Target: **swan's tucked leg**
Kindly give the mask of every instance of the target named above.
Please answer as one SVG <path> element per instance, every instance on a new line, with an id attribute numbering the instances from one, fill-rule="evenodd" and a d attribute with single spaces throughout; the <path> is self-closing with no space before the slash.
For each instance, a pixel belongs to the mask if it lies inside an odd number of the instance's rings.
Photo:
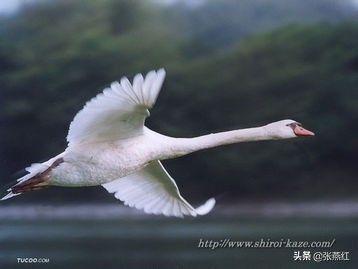
<path id="1" fill-rule="evenodd" d="M 44 164 L 38 164 L 34 165 L 35 169 L 22 178 L 20 178 L 18 183 L 8 189 L 9 193 L 0 200 L 5 200 L 18 195 L 25 192 L 33 191 L 38 190 L 44 188 L 48 186 L 48 178 L 49 180 L 51 170 L 56 167 L 60 164 L 64 162 L 63 158 L 59 158 L 54 160 L 51 165 L 47 166 Z M 31 167 L 28 169 L 31 170 Z"/>

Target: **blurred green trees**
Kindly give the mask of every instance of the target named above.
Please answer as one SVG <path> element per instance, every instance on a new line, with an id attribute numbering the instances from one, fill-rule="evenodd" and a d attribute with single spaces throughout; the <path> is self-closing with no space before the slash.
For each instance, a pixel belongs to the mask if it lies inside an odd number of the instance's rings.
<path id="1" fill-rule="evenodd" d="M 263 1 L 256 1 L 253 10 L 247 0 L 237 6 L 235 1 L 210 1 L 200 8 L 154 5 L 147 1 L 93 1 L 50 1 L 28 6 L 15 15 L 0 18 L 0 74 L 1 96 L 0 163 L 2 182 L 7 182 L 10 174 L 34 161 L 47 158 L 62 151 L 66 145 L 65 138 L 70 121 L 83 104 L 111 82 L 124 76 L 165 66 L 168 73 L 164 88 L 148 122 L 149 127 L 171 136 L 193 136 L 215 131 L 254 126 L 292 117 L 317 133 L 316 138 L 243 144 L 193 154 L 176 161 L 166 161 L 168 169 L 186 193 L 198 198 L 227 192 L 234 197 L 244 198 L 271 197 L 282 198 L 331 197 L 357 194 L 356 168 L 358 119 L 358 25 L 354 20 L 338 22 L 342 18 L 352 18 L 353 12 L 340 2 L 339 7 L 331 1 L 316 1 L 316 5 L 326 3 L 326 9 L 311 10 L 310 17 L 334 21 L 305 24 L 294 23 L 266 32 L 262 31 L 290 20 L 280 9 L 288 8 L 292 14 L 299 5 L 294 21 L 306 20 L 309 6 L 305 1 L 293 1 L 286 5 L 279 1 L 271 5 L 270 24 L 262 13 Z M 248 36 L 254 29 L 262 32 Z M 235 16 L 235 10 L 247 16 Z M 275 21 L 275 14 L 283 13 L 286 17 L 278 16 Z M 248 17 L 248 9 L 255 14 Z M 263 18 L 261 26 L 258 18 Z M 256 21 L 255 27 L 250 23 Z"/>

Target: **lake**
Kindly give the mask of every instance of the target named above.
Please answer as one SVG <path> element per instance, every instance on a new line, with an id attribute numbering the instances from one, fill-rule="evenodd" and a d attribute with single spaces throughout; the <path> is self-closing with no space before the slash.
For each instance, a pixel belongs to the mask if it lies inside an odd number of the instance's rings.
<path id="1" fill-rule="evenodd" d="M 358 246 L 358 218 L 354 216 L 306 216 L 251 214 L 245 214 L 241 216 L 226 214 L 214 214 L 198 218 L 186 218 L 182 219 L 146 216 L 130 209 L 120 213 L 115 213 L 116 207 L 83 207 L 75 207 L 72 211 L 67 207 L 16 207 L 3 207 L 0 211 L 0 268 L 59 268 L 63 269 L 80 268 L 193 268 L 300 268 L 358 268 L 357 252 Z M 332 248 L 272 247 L 264 247 L 264 243 L 287 241 L 288 239 L 292 241 L 334 241 Z M 315 262 L 312 257 L 315 252 L 349 252 L 348 256 L 349 260 Z M 249 247 L 225 247 L 224 242 L 255 241 L 261 242 L 261 248 Z M 294 251 L 300 251 L 300 257 L 307 250 L 311 256 L 309 260 L 294 260 Z M 33 264 L 24 258 L 41 259 L 44 263 Z"/>

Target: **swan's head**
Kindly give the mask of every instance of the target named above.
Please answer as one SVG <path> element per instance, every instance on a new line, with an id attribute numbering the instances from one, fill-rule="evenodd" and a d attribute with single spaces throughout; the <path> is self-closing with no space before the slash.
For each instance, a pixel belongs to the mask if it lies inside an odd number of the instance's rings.
<path id="1" fill-rule="evenodd" d="M 293 120 L 283 120 L 275 122 L 269 124 L 265 126 L 265 128 L 268 134 L 274 139 L 280 139 L 293 138 L 303 136 L 314 136 L 314 133 L 304 128 L 303 128 L 301 124 Z"/>

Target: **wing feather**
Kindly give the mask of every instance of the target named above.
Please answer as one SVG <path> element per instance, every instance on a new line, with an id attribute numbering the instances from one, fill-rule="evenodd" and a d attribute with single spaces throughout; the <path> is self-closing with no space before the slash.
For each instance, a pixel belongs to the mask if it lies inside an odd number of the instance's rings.
<path id="1" fill-rule="evenodd" d="M 144 123 L 145 119 L 149 114 L 148 110 L 154 105 L 159 93 L 166 74 L 163 68 L 157 71 L 150 71 L 144 79 L 141 74 L 137 74 L 134 78 L 132 85 L 126 77 L 121 78 L 120 82 L 114 82 L 100 94 L 86 103 L 83 109 L 79 111 L 70 125 L 67 140 L 70 146 L 83 143 L 88 143 L 119 140 L 140 135 L 143 133 Z"/>
<path id="2" fill-rule="evenodd" d="M 124 202 L 125 205 L 139 209 L 143 209 L 146 213 L 157 214 L 162 214 L 166 216 L 173 216 L 182 217 L 185 215 L 192 215 L 190 216 L 202 215 L 201 212 L 197 212 L 180 194 L 177 186 L 175 182 L 166 171 L 160 162 L 161 161 L 154 161 L 143 169 L 135 173 L 102 185 L 107 191 L 114 194 L 116 198 Z M 213 203 L 211 208 L 207 207 L 206 214 L 213 208 L 214 204 Z"/>
<path id="3" fill-rule="evenodd" d="M 143 103 L 145 103 L 144 90 L 143 88 L 143 91 L 139 90 L 143 87 L 143 83 L 144 79 L 142 75 L 140 74 L 138 74 L 134 77 L 133 82 L 133 88 L 135 92 L 139 92 L 140 94 L 140 101 Z"/>

